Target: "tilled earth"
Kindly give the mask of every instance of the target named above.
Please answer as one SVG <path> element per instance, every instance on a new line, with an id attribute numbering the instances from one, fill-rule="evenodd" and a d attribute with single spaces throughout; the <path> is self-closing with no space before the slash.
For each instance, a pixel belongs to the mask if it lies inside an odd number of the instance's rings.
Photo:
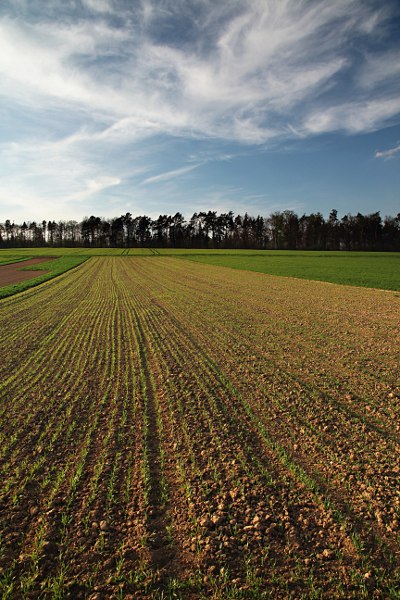
<path id="1" fill-rule="evenodd" d="M 0 302 L 1 488 L 0 496 L 1 530 L 0 579 L 4 598 L 395 598 L 399 589 L 400 445 L 399 332 L 400 298 L 392 293 L 248 273 L 160 257 L 93 258 L 77 269 L 28 292 Z"/>
<path id="2" fill-rule="evenodd" d="M 34 258 L 5 265 L 0 265 L 0 287 L 17 283 L 33 278 L 44 273 L 44 270 L 35 270 L 23 271 L 22 268 L 41 263 L 46 262 L 51 258 Z"/>

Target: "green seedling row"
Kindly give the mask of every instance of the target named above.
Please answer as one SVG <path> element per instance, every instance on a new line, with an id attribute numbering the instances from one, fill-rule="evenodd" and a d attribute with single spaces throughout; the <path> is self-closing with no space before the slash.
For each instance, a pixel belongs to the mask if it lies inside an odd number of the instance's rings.
<path id="1" fill-rule="evenodd" d="M 0 302 L 0 440 L 2 487 L 0 493 L 0 582 L 2 597 L 97 598 L 397 598 L 399 588 L 400 452 L 398 420 L 400 407 L 399 356 L 399 299 L 392 293 L 284 278 L 218 267 L 159 254 L 137 256 L 125 253 L 92 257 L 60 276 Z"/>

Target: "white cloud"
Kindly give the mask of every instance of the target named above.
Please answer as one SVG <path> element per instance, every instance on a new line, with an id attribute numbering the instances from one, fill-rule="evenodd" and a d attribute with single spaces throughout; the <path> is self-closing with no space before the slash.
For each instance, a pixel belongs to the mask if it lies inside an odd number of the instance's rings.
<path id="1" fill-rule="evenodd" d="M 122 182 L 119 178 L 107 176 L 102 176 L 95 180 L 90 180 L 88 183 L 88 190 L 92 193 L 113 186 L 119 185 Z"/>
<path id="2" fill-rule="evenodd" d="M 395 157 L 399 152 L 400 154 L 400 143 L 399 145 L 393 148 L 383 151 L 376 151 L 375 156 L 377 158 L 391 158 Z"/>
<path id="3" fill-rule="evenodd" d="M 360 71 L 359 78 L 359 82 L 361 86 L 368 90 L 374 89 L 377 85 L 382 86 L 382 85 L 394 87 L 398 86 L 398 84 L 400 73 L 400 52 L 394 51 L 390 51 L 374 56 L 366 55 L 364 65 Z"/>
<path id="4" fill-rule="evenodd" d="M 80 147 L 82 136 L 77 134 L 58 141 L 37 143 L 33 142 L 4 144 L 0 145 L 0 208 L 16 219 L 20 213 L 25 220 L 29 214 L 36 219 L 43 215 L 58 219 L 72 218 L 82 202 L 98 197 L 101 193 L 122 184 L 124 175 L 120 166 L 117 176 L 111 173 L 117 168 L 88 159 L 88 155 Z"/>
<path id="5" fill-rule="evenodd" d="M 361 133 L 374 130 L 379 124 L 384 122 L 400 112 L 400 96 L 399 98 L 379 99 L 368 101 L 348 102 L 322 110 L 318 109 L 308 115 L 304 122 L 303 131 L 308 134 L 317 134 L 341 130 L 353 133 Z"/>
<path id="6" fill-rule="evenodd" d="M 29 26 L 21 26 L 4 18 L 0 23 L 0 75 L 2 79 L 1 95 L 9 98 L 34 109 L 47 107 L 62 106 L 68 111 L 79 109 L 101 111 L 108 115 L 116 113 L 121 106 L 120 96 L 109 86 L 104 86 L 91 75 L 90 71 L 75 63 L 78 56 L 90 56 L 95 59 L 101 52 L 99 46 L 103 44 L 109 47 L 124 41 L 125 35 L 115 32 L 100 24 L 67 26 L 53 24 L 49 27 L 42 24 Z"/>
<path id="7" fill-rule="evenodd" d="M 201 160 L 171 171 L 169 160 L 162 164 L 143 148 L 157 137 L 249 145 L 268 143 L 338 131 L 361 134 L 400 120 L 399 50 L 362 53 L 363 44 L 383 36 L 391 5 L 353 0 L 228 0 L 222 3 L 209 0 L 143 0 L 134 3 L 115 0 L 84 0 L 68 3 L 50 0 L 41 8 L 25 0 L 5 3 L 15 10 L 0 7 L 0 99 L 3 123 L 10 123 L 11 112 L 15 129 L 3 127 L 0 170 L 7 185 L 3 198 L 15 188 L 18 199 L 36 189 L 36 202 L 55 197 L 60 204 L 94 198 L 108 191 L 122 194 L 126 180 L 143 185 L 171 182 L 204 164 Z M 185 165 L 189 157 L 177 157 Z M 219 152 L 210 153 L 217 161 Z"/>
<path id="8" fill-rule="evenodd" d="M 198 168 L 201 164 L 202 163 L 196 164 L 165 172 L 157 175 L 149 177 L 145 179 L 141 184 L 144 185 L 167 181 L 169 180 L 178 178 Z"/>
<path id="9" fill-rule="evenodd" d="M 157 42 L 145 32 L 156 19 L 161 19 L 171 6 L 142 1 L 142 11 L 133 13 L 126 27 L 115 28 L 102 20 L 68 22 L 44 22 L 25 24 L 4 17 L 0 22 L 0 72 L 2 76 L 2 95 L 33 107 L 62 106 L 68 111 L 82 111 L 109 123 L 102 135 L 125 140 L 143 138 L 159 133 L 216 137 L 251 143 L 259 143 L 288 132 L 279 119 L 283 117 L 298 131 L 300 118 L 303 102 L 313 100 L 317 115 L 319 107 L 334 113 L 337 105 L 334 94 L 318 103 L 318 96 L 330 86 L 335 88 L 336 78 L 351 67 L 351 59 L 344 54 L 353 35 L 363 32 L 372 35 L 384 15 L 355 0 L 328 2 L 263 1 L 249 0 L 243 3 L 228 2 L 225 19 L 218 8 L 207 2 L 207 15 L 200 14 L 198 28 L 215 18 L 212 31 L 213 52 L 204 54 L 195 43 L 189 47 Z M 398 73 L 398 61 L 371 58 L 367 65 L 375 65 L 371 72 L 366 68 L 360 74 L 359 87 L 368 87 L 368 94 L 379 80 Z M 101 12 L 111 13 L 112 4 L 108 1 L 85 0 L 86 5 Z M 325 126 L 337 127 L 335 119 L 325 119 Z M 359 94 L 354 90 L 355 103 L 360 102 Z"/>
<path id="10" fill-rule="evenodd" d="M 108 13 L 112 12 L 112 5 L 110 1 L 108 0 L 83 0 L 83 4 L 95 12 L 104 13 Z"/>

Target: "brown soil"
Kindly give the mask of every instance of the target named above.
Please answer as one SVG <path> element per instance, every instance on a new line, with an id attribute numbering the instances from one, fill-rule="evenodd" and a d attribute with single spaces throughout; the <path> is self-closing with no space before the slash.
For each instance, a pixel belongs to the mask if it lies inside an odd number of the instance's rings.
<path id="1" fill-rule="evenodd" d="M 18 283 L 25 280 L 32 279 L 46 272 L 45 270 L 35 270 L 23 271 L 22 268 L 52 260 L 52 257 L 40 257 L 0 266 L 0 287 L 3 287 L 12 284 Z"/>
<path id="2" fill-rule="evenodd" d="M 400 340 L 397 299 L 381 292 L 286 279 L 205 266 L 167 258 L 93 258 L 79 269 L 29 294 L 15 296 L 0 303 L 0 436 L 0 532 L 3 544 L 0 555 L 0 598 L 50 598 L 58 588 L 63 597 L 83 600 L 180 598 L 184 600 L 242 598 L 390 598 L 399 582 L 400 454 L 398 355 Z"/>

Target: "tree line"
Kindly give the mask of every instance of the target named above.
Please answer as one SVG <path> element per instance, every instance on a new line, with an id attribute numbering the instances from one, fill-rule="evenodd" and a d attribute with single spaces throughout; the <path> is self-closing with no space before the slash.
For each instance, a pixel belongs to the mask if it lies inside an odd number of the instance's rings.
<path id="1" fill-rule="evenodd" d="M 86 217 L 81 221 L 24 221 L 21 225 L 7 220 L 0 224 L 0 248 L 19 247 L 142 247 L 254 249 L 297 250 L 349 250 L 372 251 L 400 251 L 400 212 L 395 217 L 387 216 L 382 220 L 379 212 L 363 215 L 359 213 L 355 215 L 348 214 L 339 219 L 337 211 L 333 209 L 326 220 L 320 212 L 299 216 L 291 210 L 273 212 L 269 217 L 244 215 L 236 215 L 231 211 L 219 214 L 215 211 L 195 212 L 187 221 L 179 211 L 174 215 L 161 215 L 155 220 L 145 215 L 133 217 L 131 213 L 110 219 L 94 216 Z"/>

